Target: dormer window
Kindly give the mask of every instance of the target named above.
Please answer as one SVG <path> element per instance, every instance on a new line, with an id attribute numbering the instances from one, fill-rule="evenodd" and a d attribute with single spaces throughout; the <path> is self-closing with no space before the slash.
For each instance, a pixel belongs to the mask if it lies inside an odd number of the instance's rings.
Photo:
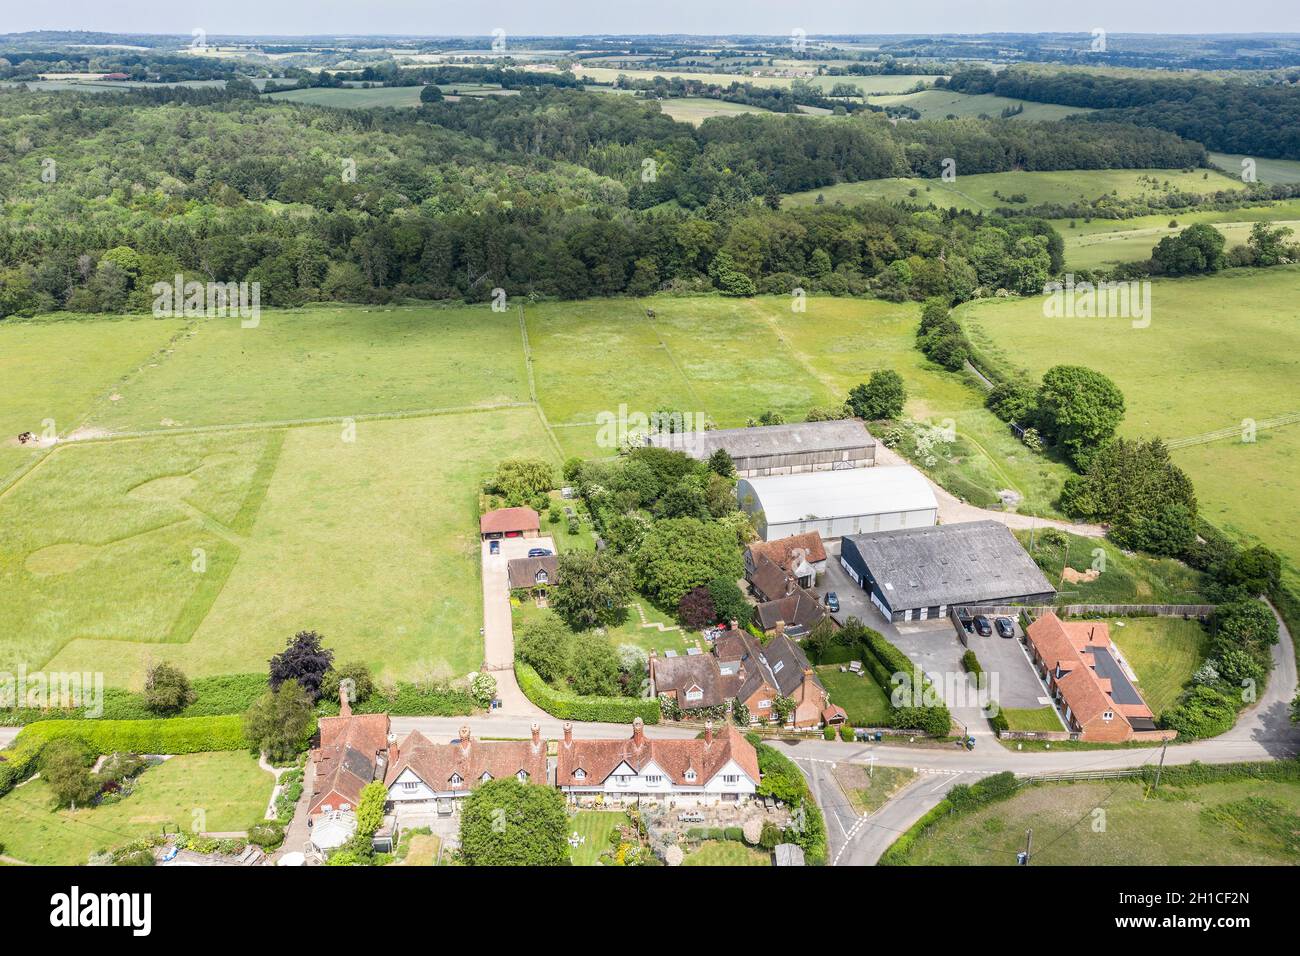
<path id="1" fill-rule="evenodd" d="M 463 782 L 463 778 L 457 773 L 453 773 L 450 778 L 450 783 L 452 787 L 459 787 Z"/>
<path id="2" fill-rule="evenodd" d="M 686 698 L 688 702 L 696 702 L 701 701 L 704 695 L 702 689 L 697 686 L 694 686 L 687 691 Z"/>
<path id="3" fill-rule="evenodd" d="M 517 779 L 522 783 L 527 783 L 529 778 L 529 774 L 524 770 L 521 769 L 516 775 Z"/>
<path id="4" fill-rule="evenodd" d="M 574 778 L 578 780 L 582 780 L 586 778 L 586 773 L 584 769 L 578 767 L 573 773 Z"/>
<path id="5" fill-rule="evenodd" d="M 548 582 L 548 576 L 546 570 L 539 570 L 536 576 L 536 580 L 538 584 L 543 584 Z"/>
<path id="6" fill-rule="evenodd" d="M 492 779 L 491 773 L 484 771 L 480 778 L 480 783 L 486 783 Z"/>
<path id="7" fill-rule="evenodd" d="M 684 779 L 689 782 L 693 782 L 697 779 L 697 775 L 694 769 L 685 770 Z"/>

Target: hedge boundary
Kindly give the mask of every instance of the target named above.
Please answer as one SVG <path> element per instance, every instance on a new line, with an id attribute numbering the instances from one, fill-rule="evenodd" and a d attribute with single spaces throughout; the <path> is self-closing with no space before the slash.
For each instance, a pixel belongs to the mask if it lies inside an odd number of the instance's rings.
<path id="1" fill-rule="evenodd" d="M 531 666 L 521 661 L 515 661 L 515 675 L 519 686 L 530 702 L 555 717 L 568 720 L 589 722 L 632 723 L 638 716 L 646 724 L 657 724 L 660 719 L 660 703 L 656 700 L 610 697 L 586 697 L 555 689 L 546 684 Z"/>

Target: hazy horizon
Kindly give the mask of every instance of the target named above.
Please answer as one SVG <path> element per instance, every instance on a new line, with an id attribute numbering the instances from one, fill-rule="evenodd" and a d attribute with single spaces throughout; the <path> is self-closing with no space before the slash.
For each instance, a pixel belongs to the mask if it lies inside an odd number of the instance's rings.
<path id="1" fill-rule="evenodd" d="M 272 6 L 263 0 L 179 3 L 174 0 L 121 0 L 110 9 L 98 0 L 68 0 L 51 9 L 38 6 L 7 10 L 0 28 L 5 34 L 38 31 L 84 31 L 123 34 L 187 35 L 199 27 L 211 35 L 246 36 L 415 36 L 484 37 L 499 28 L 514 36 L 680 35 L 715 36 L 739 34 L 785 36 L 800 28 L 810 35 L 1088 33 L 1099 27 L 1112 34 L 1202 35 L 1217 34 L 1300 33 L 1300 10 L 1292 0 L 1263 0 L 1244 9 L 1201 0 L 1192 0 L 1178 5 L 1100 0 L 1084 10 L 1064 12 L 1029 0 L 999 0 L 979 5 L 942 0 L 924 6 L 871 9 L 859 2 L 828 0 L 814 9 L 791 10 L 784 0 L 731 0 L 707 7 L 682 0 L 664 0 L 651 6 L 617 7 L 591 0 L 574 0 L 561 4 L 526 3 L 521 0 L 490 0 L 471 9 L 448 4 L 444 10 L 421 0 L 376 0 L 362 5 L 349 0 L 282 0 Z"/>

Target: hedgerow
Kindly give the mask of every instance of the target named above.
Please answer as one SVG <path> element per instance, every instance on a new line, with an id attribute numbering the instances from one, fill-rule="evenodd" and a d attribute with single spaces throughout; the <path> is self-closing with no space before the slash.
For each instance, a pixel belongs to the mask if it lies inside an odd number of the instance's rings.
<path id="1" fill-rule="evenodd" d="M 553 716 L 568 720 L 619 723 L 630 723 L 639 716 L 646 724 L 658 724 L 660 717 L 660 704 L 658 700 L 614 697 L 585 697 L 554 689 L 545 683 L 530 665 L 516 660 L 515 675 L 521 690 L 532 703 Z"/>

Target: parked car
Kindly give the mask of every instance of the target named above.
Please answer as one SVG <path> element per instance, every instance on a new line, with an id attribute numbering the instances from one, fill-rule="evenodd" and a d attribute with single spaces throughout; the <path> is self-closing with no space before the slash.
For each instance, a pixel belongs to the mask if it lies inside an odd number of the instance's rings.
<path id="1" fill-rule="evenodd" d="M 528 550 L 528 557 L 533 558 L 547 556 L 551 555 L 553 553 L 550 549 L 538 547 Z"/>
<path id="2" fill-rule="evenodd" d="M 490 555 L 498 555 L 500 552 L 500 541 L 495 539 L 490 541 Z"/>
<path id="3" fill-rule="evenodd" d="M 976 633 L 981 636 L 990 636 L 992 633 L 992 627 L 987 617 L 983 615 L 976 615 L 973 620 Z"/>
<path id="4" fill-rule="evenodd" d="M 840 605 L 837 593 L 832 590 L 825 595 L 825 604 L 829 611 L 837 614 L 840 610 Z"/>
<path id="5" fill-rule="evenodd" d="M 1009 618 L 1003 617 L 998 617 L 995 621 L 995 626 L 1000 637 L 1009 639 L 1015 637 L 1015 628 L 1013 623 Z"/>

